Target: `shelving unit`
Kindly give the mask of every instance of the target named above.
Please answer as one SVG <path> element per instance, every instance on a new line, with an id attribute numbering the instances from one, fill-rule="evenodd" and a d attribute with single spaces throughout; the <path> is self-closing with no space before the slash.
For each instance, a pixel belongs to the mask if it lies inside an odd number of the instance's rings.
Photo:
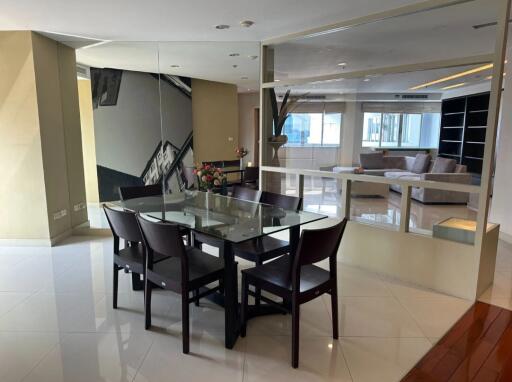
<path id="1" fill-rule="evenodd" d="M 457 163 L 466 165 L 469 172 L 480 174 L 482 167 L 482 163 L 485 145 L 486 127 L 490 94 L 488 92 L 444 100 L 442 104 L 442 112 L 441 127 L 439 147 L 439 156 L 456 159 Z"/>

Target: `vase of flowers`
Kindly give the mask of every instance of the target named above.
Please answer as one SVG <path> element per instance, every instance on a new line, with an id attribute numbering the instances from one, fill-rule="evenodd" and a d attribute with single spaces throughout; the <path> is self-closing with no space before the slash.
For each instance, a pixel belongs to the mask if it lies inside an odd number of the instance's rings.
<path id="1" fill-rule="evenodd" d="M 225 185 L 226 181 L 226 177 L 222 169 L 216 167 L 210 164 L 203 164 L 205 165 L 197 166 L 194 170 L 194 174 L 198 177 L 199 189 L 202 191 L 212 192 L 213 188 L 219 188 Z"/>
<path id="2" fill-rule="evenodd" d="M 242 146 L 237 148 L 236 147 L 235 152 L 238 159 L 239 157 L 240 163 L 240 170 L 243 170 L 243 158 L 250 152 Z"/>

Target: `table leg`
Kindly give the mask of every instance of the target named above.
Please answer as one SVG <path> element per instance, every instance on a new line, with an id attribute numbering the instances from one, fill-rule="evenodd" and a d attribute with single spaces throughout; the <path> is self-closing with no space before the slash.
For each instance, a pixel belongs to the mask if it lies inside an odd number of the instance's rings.
<path id="1" fill-rule="evenodd" d="M 232 349 L 239 335 L 239 331 L 240 327 L 239 322 L 238 286 L 237 277 L 237 265 L 235 261 L 231 243 L 225 241 L 219 249 L 223 255 L 225 267 L 225 274 L 224 287 L 225 299 L 224 303 L 225 313 L 225 348 Z"/>

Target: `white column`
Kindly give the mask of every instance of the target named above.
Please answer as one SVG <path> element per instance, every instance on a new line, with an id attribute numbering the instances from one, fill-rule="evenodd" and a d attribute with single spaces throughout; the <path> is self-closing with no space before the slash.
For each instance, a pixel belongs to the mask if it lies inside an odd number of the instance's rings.
<path id="1" fill-rule="evenodd" d="M 501 109 L 499 134 L 497 141 L 497 148 L 496 165 L 490 221 L 501 225 L 501 238 L 505 239 L 512 242 L 512 216 L 510 206 L 512 200 L 510 194 L 512 187 L 512 89 L 512 81 L 506 79 L 508 75 L 505 79 L 504 90 Z M 512 75 L 512 63 L 509 57 L 509 61 L 505 67 L 507 72 Z"/>

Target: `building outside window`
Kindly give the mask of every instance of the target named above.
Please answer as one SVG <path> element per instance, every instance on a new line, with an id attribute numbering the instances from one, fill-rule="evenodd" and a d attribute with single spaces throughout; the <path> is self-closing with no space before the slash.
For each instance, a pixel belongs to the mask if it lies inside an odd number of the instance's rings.
<path id="1" fill-rule="evenodd" d="M 407 148 L 437 148 L 438 144 L 440 125 L 440 113 L 407 113 L 365 112 L 363 122 L 363 132 L 362 147 Z"/>
<path id="2" fill-rule="evenodd" d="M 287 146 L 339 146 L 342 120 L 342 113 L 324 112 L 296 112 L 290 114 L 284 125 L 283 134 L 288 135 L 288 141 Z"/>

